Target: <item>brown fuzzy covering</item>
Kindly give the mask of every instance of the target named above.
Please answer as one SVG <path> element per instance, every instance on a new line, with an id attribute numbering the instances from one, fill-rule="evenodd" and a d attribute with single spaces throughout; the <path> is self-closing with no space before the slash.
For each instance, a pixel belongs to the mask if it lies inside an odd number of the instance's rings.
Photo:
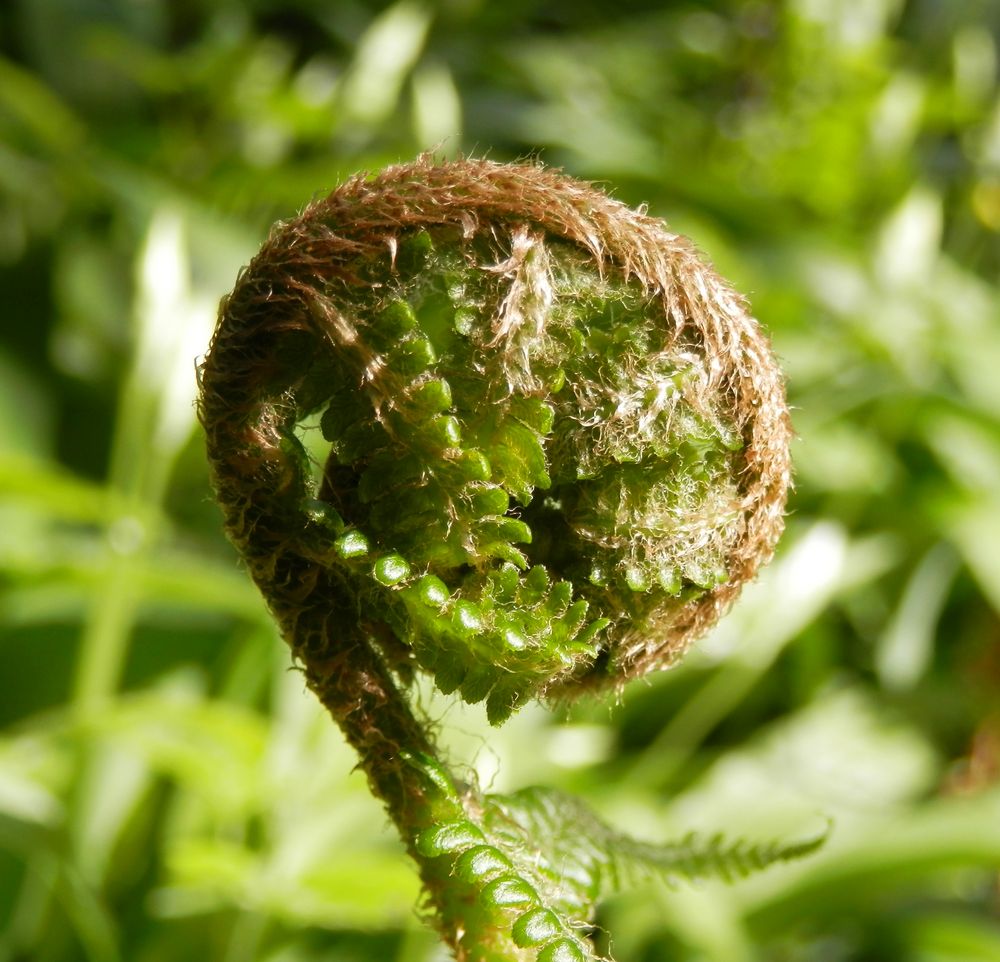
<path id="1" fill-rule="evenodd" d="M 661 221 L 632 210 L 589 185 L 537 165 L 507 165 L 474 159 L 438 164 L 425 157 L 371 176 L 357 175 L 292 221 L 278 225 L 222 305 L 219 325 L 203 367 L 200 411 L 227 527 L 298 655 L 329 653 L 325 627 L 331 618 L 345 623 L 356 617 L 356 601 L 307 544 L 309 524 L 299 515 L 305 477 L 299 460 L 288 452 L 294 422 L 307 405 L 299 395 L 302 379 L 296 371 L 296 335 L 308 335 L 305 342 L 355 354 L 361 377 L 377 383 L 378 356 L 365 345 L 346 301 L 360 261 L 395 249 L 399 237 L 415 230 L 451 228 L 467 238 L 502 228 L 515 240 L 509 265 L 497 265 L 526 290 L 521 302 L 544 298 L 546 292 L 532 290 L 517 268 L 537 237 L 563 238 L 587 253 L 604 276 L 637 280 L 662 307 L 662 323 L 668 330 L 700 343 L 708 375 L 700 390 L 713 396 L 744 439 L 738 476 L 740 530 L 725 559 L 728 579 L 662 619 L 643 624 L 641 635 L 625 633 L 615 663 L 623 668 L 613 685 L 670 663 L 716 620 L 770 556 L 783 527 L 783 511 L 789 480 L 789 422 L 782 379 L 766 338 L 744 302 L 698 255 L 688 239 L 670 232 Z M 511 330 L 533 322 L 514 306 L 493 321 L 497 350 Z M 573 693 L 558 686 L 551 693 L 561 696 Z"/>
<path id="2" fill-rule="evenodd" d="M 527 355 L 544 331 L 553 296 L 548 248 L 568 245 L 587 256 L 610 284 L 632 283 L 652 305 L 665 337 L 697 355 L 697 382 L 684 388 L 686 402 L 738 433 L 726 517 L 723 535 L 716 518 L 705 522 L 704 538 L 722 545 L 725 582 L 687 596 L 674 594 L 661 608 L 653 593 L 642 593 L 641 624 L 620 614 L 602 666 L 591 655 L 535 686 L 535 692 L 561 698 L 624 681 L 672 662 L 717 619 L 771 554 L 782 529 L 789 470 L 790 429 L 782 378 L 759 326 L 742 300 L 699 258 L 689 241 L 668 231 L 662 222 L 629 209 L 590 186 L 537 165 L 505 165 L 470 159 L 441 164 L 422 158 L 372 176 L 359 175 L 274 230 L 221 306 L 218 328 L 202 367 L 199 413 L 206 433 L 214 482 L 229 536 L 237 546 L 313 689 L 358 752 L 372 789 L 384 802 L 419 868 L 442 933 L 461 961 L 533 960 L 538 952 L 513 943 L 508 915 L 452 876 L 451 861 L 422 852 L 417 840 L 431 825 L 466 814 L 477 823 L 481 800 L 473 793 L 445 795 L 412 764 L 414 756 L 434 760 L 433 742 L 396 687 L 412 668 L 413 655 L 371 598 L 360 594 L 349 572 L 331 553 L 331 540 L 343 529 L 330 513 L 341 508 L 338 469 L 332 461 L 319 492 L 314 489 L 307 458 L 294 432 L 303 415 L 324 405 L 323 374 L 346 369 L 379 411 L 398 405 L 401 391 L 353 310 L 356 293 L 380 287 L 371 265 L 395 262 L 401 240 L 427 229 L 440 241 L 494 237 L 507 256 L 484 269 L 502 276 L 506 291 L 480 333 L 480 346 L 493 356 L 512 393 L 541 394 Z M 599 545 L 643 536 L 622 524 L 591 539 Z M 599 386 L 577 386 L 577 399 Z M 323 357 L 348 358 L 338 368 Z M 610 444 L 603 425 L 594 436 Z M 697 517 L 688 528 L 700 539 Z"/>

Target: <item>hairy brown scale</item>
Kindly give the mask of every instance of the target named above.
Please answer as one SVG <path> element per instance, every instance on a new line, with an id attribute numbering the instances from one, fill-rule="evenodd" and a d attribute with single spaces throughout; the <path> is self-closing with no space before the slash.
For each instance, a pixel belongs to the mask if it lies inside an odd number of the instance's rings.
<path id="1" fill-rule="evenodd" d="M 399 688 L 420 668 L 442 689 L 485 704 L 495 724 L 532 697 L 570 698 L 671 664 L 726 608 L 774 551 L 789 483 L 789 423 L 782 380 L 765 337 L 740 298 L 697 255 L 688 241 L 585 184 L 539 166 L 465 160 L 437 165 L 427 158 L 355 178 L 275 229 L 222 304 L 218 326 L 201 371 L 200 414 L 225 525 L 277 620 L 310 686 L 341 727 L 416 862 L 439 929 L 460 962 L 597 962 L 582 929 L 593 919 L 594 901 L 627 861 L 695 875 L 709 865 L 744 867 L 738 849 L 645 846 L 610 830 L 571 799 L 538 788 L 509 797 L 484 795 L 451 773 Z M 748 851 L 757 867 L 812 851 L 813 842 Z M 303 442 L 303 421 L 318 425 L 329 447 L 316 464 Z"/>
<path id="2" fill-rule="evenodd" d="M 504 671 L 534 673 L 527 693 L 567 696 L 586 688 L 613 686 L 669 663 L 712 624 L 771 554 L 780 532 L 789 474 L 789 426 L 782 380 L 764 335 L 742 300 L 697 255 L 689 241 L 589 186 L 542 167 L 463 160 L 439 165 L 426 159 L 351 180 L 289 222 L 278 225 L 222 305 L 220 322 L 202 371 L 201 412 L 227 527 L 292 644 L 305 656 L 336 649 L 336 621 L 361 619 L 371 639 L 396 668 L 406 668 L 411 653 L 448 688 L 449 670 L 432 650 L 438 632 L 455 648 L 450 627 L 424 627 L 416 599 L 421 578 L 440 577 L 450 597 L 433 618 L 480 622 L 471 645 L 507 629 L 526 595 L 510 596 L 508 614 L 500 614 L 500 568 L 546 569 L 546 591 L 568 578 L 568 601 L 583 601 L 595 630 L 580 651 L 542 668 L 520 653 L 509 654 Z M 424 458 L 397 490 L 418 509 L 437 495 L 453 518 L 427 530 L 445 545 L 436 553 L 405 532 L 397 538 L 377 525 L 394 510 L 373 464 L 402 464 L 410 454 Z M 534 431 L 547 464 L 539 483 L 524 490 L 516 469 L 499 470 L 488 442 L 499 437 L 510 450 L 515 421 Z M 317 492 L 294 431 L 301 418 L 324 407 L 334 448 Z M 703 481 L 673 481 L 658 470 L 656 458 L 698 460 L 702 444 L 706 468 L 726 466 L 713 502 Z M 404 436 L 424 415 L 421 397 L 436 390 L 452 404 L 433 415 L 447 437 L 431 455 Z M 363 396 L 377 440 L 354 442 L 355 427 L 337 423 L 338 411 Z M 470 433 L 492 474 L 447 480 L 461 466 Z M 461 292 L 442 315 L 440 291 L 424 275 L 434 269 L 461 278 Z M 664 452 L 658 437 L 686 419 L 706 436 Z M 509 498 L 504 510 L 464 518 L 459 508 L 498 489 Z M 484 526 L 508 531 L 510 550 L 480 557 Z M 351 543 L 331 554 L 328 541 L 345 531 L 368 547 L 364 563 L 351 561 Z M 454 683 L 473 701 L 498 681 L 468 681 L 477 661 Z M 614 340 L 607 365 L 576 358 Z M 588 329 L 588 304 L 605 311 L 602 331 Z M 513 688 L 496 710 L 500 718 L 524 699 Z M 392 345 L 393 324 L 399 326 L 414 358 Z M 498 427 L 482 419 L 484 405 L 508 418 Z M 699 575 L 697 550 L 714 560 L 714 571 Z M 515 400 L 542 411 L 533 427 Z M 615 311 L 638 333 L 617 334 Z M 666 542 L 672 530 L 688 539 L 673 550 Z M 411 333 L 408 309 L 429 333 Z M 482 400 L 469 401 L 480 380 Z M 566 628 L 567 652 L 577 630 Z M 532 530 L 526 543 L 517 522 Z M 600 552 L 612 559 L 602 573 Z"/>

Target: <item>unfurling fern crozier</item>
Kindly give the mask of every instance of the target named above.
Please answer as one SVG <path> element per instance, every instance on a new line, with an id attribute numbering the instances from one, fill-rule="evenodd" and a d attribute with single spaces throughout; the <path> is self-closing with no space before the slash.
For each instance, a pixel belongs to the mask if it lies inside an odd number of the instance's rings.
<path id="1" fill-rule="evenodd" d="M 781 377 L 761 330 L 744 303 L 697 255 L 688 241 L 587 185 L 541 167 L 462 161 L 437 165 L 424 159 L 349 181 L 274 231 L 226 300 L 202 374 L 201 414 L 226 525 L 314 689 L 341 724 L 417 858 L 439 912 L 452 912 L 434 892 L 433 837 L 452 789 L 429 789 L 434 747 L 399 692 L 417 670 L 430 673 L 439 689 L 485 704 L 496 724 L 530 698 L 567 699 L 589 690 L 618 689 L 629 679 L 670 664 L 719 617 L 770 554 L 780 533 L 789 473 L 789 425 Z M 313 465 L 301 439 L 300 424 L 316 417 L 330 449 L 324 465 Z"/>

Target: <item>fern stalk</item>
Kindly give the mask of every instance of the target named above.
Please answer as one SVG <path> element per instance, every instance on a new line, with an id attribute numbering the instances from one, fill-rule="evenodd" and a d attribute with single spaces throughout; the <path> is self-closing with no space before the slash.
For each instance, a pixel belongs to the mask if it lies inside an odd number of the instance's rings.
<path id="1" fill-rule="evenodd" d="M 340 725 L 418 865 L 439 929 L 460 960 L 578 962 L 595 956 L 580 931 L 592 914 L 604 861 L 581 861 L 583 885 L 567 885 L 522 805 L 476 792 L 448 770 L 404 694 L 415 671 L 429 672 L 440 689 L 485 706 L 497 725 L 529 699 L 567 700 L 587 691 L 620 690 L 627 680 L 670 665 L 719 617 L 775 549 L 789 477 L 789 427 L 782 380 L 763 334 L 742 300 L 700 260 L 687 240 L 592 188 L 542 167 L 466 160 L 437 165 L 426 159 L 357 177 L 275 229 L 222 305 L 219 324 L 201 370 L 200 413 L 225 524 L 313 690 Z M 297 430 L 315 414 L 331 449 L 317 476 Z M 579 811 L 544 793 L 534 800 L 552 816 L 573 823 Z"/>

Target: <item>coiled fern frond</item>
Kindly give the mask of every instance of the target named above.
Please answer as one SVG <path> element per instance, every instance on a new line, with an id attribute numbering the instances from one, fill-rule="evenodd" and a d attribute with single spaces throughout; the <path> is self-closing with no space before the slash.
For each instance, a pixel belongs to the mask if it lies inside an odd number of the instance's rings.
<path id="1" fill-rule="evenodd" d="M 274 231 L 223 303 L 216 333 L 202 368 L 201 415 L 225 523 L 314 690 L 342 726 L 420 866 L 444 933 L 462 958 L 572 960 L 587 951 L 563 916 L 569 904 L 526 879 L 508 843 L 492 845 L 488 803 L 448 774 L 399 690 L 417 670 L 430 673 L 439 689 L 485 705 L 495 725 L 530 698 L 568 699 L 587 691 L 621 688 L 627 680 L 670 664 L 717 619 L 775 549 L 789 478 L 789 427 L 783 383 L 764 336 L 741 299 L 699 258 L 688 241 L 591 187 L 541 167 L 466 160 L 438 165 L 426 158 L 370 176 L 357 176 Z M 299 431 L 314 416 L 330 448 L 324 464 L 313 465 Z M 451 850 L 466 859 L 456 866 L 440 857 Z"/>

